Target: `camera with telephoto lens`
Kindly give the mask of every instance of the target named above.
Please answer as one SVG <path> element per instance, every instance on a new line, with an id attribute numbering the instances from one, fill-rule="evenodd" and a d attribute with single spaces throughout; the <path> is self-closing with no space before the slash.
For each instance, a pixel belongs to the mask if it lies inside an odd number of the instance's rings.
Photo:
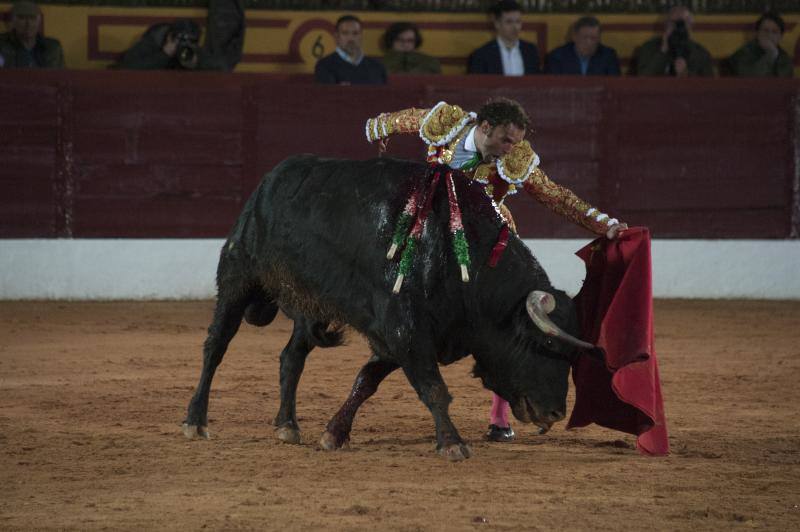
<path id="1" fill-rule="evenodd" d="M 189 32 L 180 32 L 182 33 L 173 34 L 177 42 L 176 55 L 178 61 L 183 68 L 188 69 L 196 68 L 196 60 L 198 49 L 197 36 Z"/>
<path id="2" fill-rule="evenodd" d="M 668 45 L 670 57 L 673 59 L 682 58 L 687 60 L 690 52 L 689 45 L 689 34 L 688 29 L 684 20 L 678 20 L 674 22 L 674 27 L 668 38 Z"/>
<path id="3" fill-rule="evenodd" d="M 193 69 L 197 67 L 197 63 L 199 48 L 200 29 L 196 23 L 189 19 L 177 19 L 169 27 L 168 33 L 176 44 L 175 56 L 174 56 L 181 68 L 188 69 Z"/>

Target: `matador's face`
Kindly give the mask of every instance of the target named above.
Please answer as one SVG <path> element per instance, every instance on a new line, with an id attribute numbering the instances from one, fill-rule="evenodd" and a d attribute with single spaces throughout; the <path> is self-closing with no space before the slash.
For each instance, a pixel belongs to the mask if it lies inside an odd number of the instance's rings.
<path id="1" fill-rule="evenodd" d="M 511 151 L 512 147 L 522 141 L 525 135 L 525 129 L 520 128 L 514 124 L 510 124 L 500 125 L 492 127 L 486 120 L 479 127 L 480 135 L 476 135 L 476 145 L 484 158 L 495 159 L 503 156 L 507 154 Z"/>

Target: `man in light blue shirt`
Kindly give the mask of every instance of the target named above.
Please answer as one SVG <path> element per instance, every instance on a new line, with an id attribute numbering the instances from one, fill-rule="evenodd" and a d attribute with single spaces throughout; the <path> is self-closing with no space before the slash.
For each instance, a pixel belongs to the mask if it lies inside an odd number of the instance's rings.
<path id="1" fill-rule="evenodd" d="M 578 75 L 595 75 L 620 76 L 620 70 L 618 58 L 615 50 L 600 43 L 601 30 L 600 23 L 594 16 L 586 16 L 577 20 L 573 25 L 571 33 L 573 41 L 551 51 L 546 58 L 546 73 L 551 74 Z"/>

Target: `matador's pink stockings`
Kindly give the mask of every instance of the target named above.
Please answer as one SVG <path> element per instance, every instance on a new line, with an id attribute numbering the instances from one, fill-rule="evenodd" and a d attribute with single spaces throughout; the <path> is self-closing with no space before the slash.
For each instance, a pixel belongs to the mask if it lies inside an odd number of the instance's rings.
<path id="1" fill-rule="evenodd" d="M 502 428 L 506 428 L 510 426 L 508 417 L 509 409 L 509 403 L 494 393 L 492 395 L 492 404 L 490 416 L 490 424 L 492 424 Z"/>

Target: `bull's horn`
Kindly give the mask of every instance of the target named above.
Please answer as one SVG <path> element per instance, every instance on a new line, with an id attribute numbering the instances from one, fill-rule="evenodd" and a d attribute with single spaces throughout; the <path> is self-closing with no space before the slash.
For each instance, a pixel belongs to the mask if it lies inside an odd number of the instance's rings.
<path id="1" fill-rule="evenodd" d="M 526 308 L 529 315 L 536 326 L 546 334 L 550 336 L 556 337 L 574 346 L 586 349 L 594 349 L 594 345 L 574 337 L 561 329 L 549 318 L 548 314 L 555 309 L 555 298 L 547 292 L 534 290 L 530 293 L 526 300 Z"/>

